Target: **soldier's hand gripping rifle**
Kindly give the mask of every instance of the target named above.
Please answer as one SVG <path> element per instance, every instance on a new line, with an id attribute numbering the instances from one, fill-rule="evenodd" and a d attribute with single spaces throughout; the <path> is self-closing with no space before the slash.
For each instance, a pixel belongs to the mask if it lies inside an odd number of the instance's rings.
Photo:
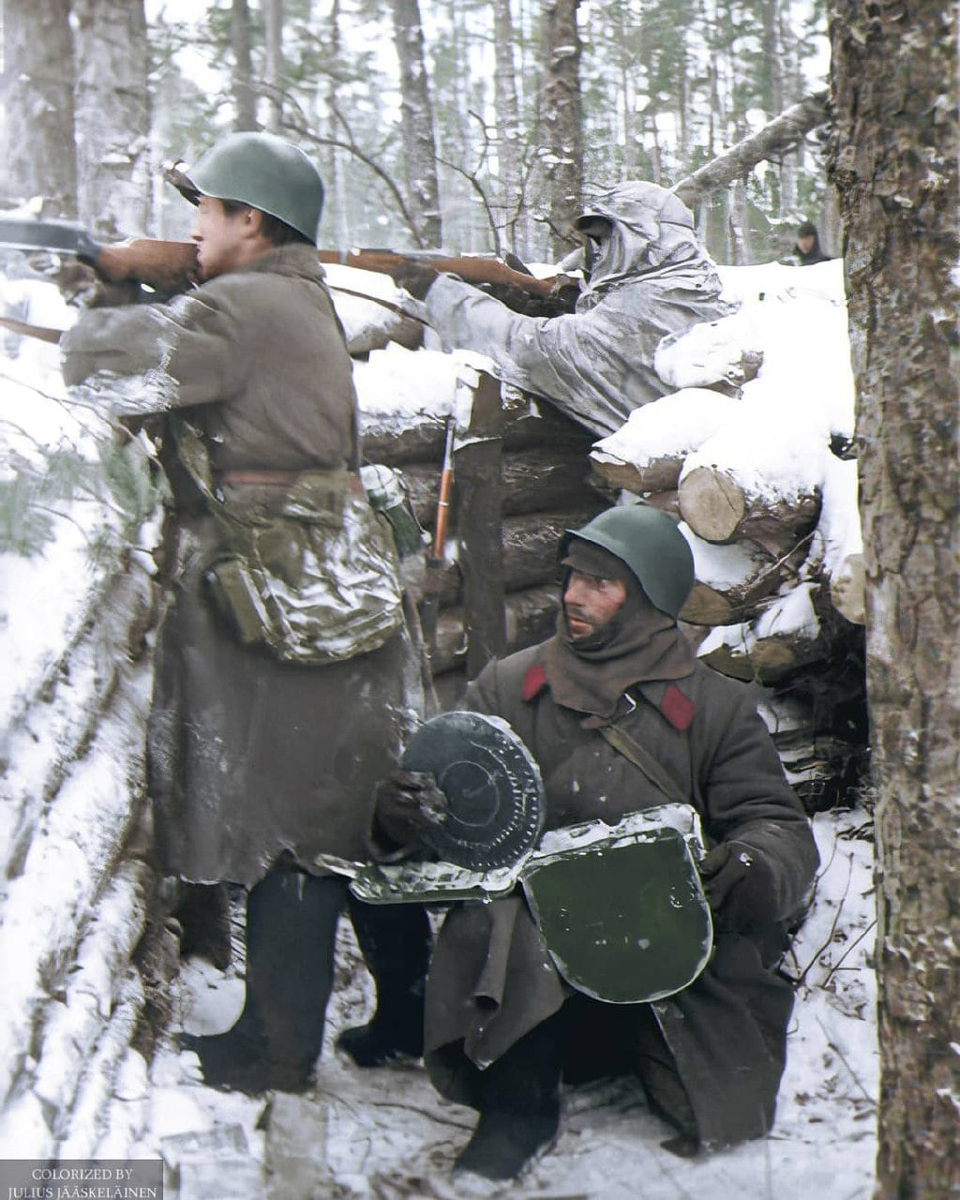
<path id="1" fill-rule="evenodd" d="M 101 280 L 112 284 L 141 283 L 161 293 L 171 295 L 190 288 L 197 280 L 197 248 L 194 242 L 161 240 L 142 238 L 115 244 L 98 243 L 81 225 L 66 221 L 0 217 L 0 246 L 24 250 L 44 251 L 71 256 L 91 268 Z"/>
<path id="2" fill-rule="evenodd" d="M 556 301 L 560 308 L 571 308 L 580 289 L 576 279 L 563 274 L 541 279 L 524 270 L 515 269 L 496 256 L 449 256 L 435 250 L 404 251 L 383 249 L 321 250 L 317 252 L 321 263 L 345 265 L 394 277 L 410 264 L 415 264 L 439 273 L 450 273 L 473 285 L 487 285 L 521 292 L 544 301 Z"/>

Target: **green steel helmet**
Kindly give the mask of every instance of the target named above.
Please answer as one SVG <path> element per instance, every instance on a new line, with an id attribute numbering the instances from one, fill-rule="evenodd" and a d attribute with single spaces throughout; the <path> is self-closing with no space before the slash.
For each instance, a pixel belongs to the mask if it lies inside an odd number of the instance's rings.
<path id="1" fill-rule="evenodd" d="M 576 538 L 599 546 L 625 563 L 655 607 L 677 619 L 694 583 L 694 567 L 692 551 L 676 523 L 669 515 L 648 505 L 631 504 L 607 509 L 578 530 L 566 530 L 560 544 L 559 555 L 561 560 L 565 557 L 570 540 Z"/>
<path id="2" fill-rule="evenodd" d="M 184 196 L 196 205 L 201 195 L 250 205 L 280 220 L 316 244 L 318 227 L 324 200 L 324 186 L 316 167 L 305 153 L 287 140 L 268 133 L 240 132 L 225 136 L 201 156 L 193 167 L 177 174 L 173 181 Z"/>

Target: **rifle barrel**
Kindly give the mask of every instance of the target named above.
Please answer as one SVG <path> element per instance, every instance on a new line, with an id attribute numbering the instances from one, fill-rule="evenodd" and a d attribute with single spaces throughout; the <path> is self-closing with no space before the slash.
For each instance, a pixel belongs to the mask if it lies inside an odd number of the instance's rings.
<path id="1" fill-rule="evenodd" d="M 452 273 L 473 284 L 489 283 L 511 286 L 532 294 L 545 297 L 551 295 L 557 280 L 553 278 L 541 279 L 513 269 L 496 257 L 468 256 L 450 256 L 431 251 L 353 250 L 321 250 L 317 253 L 321 263 L 344 265 L 390 275 L 406 262 L 411 261 L 427 265 L 441 273 Z"/>

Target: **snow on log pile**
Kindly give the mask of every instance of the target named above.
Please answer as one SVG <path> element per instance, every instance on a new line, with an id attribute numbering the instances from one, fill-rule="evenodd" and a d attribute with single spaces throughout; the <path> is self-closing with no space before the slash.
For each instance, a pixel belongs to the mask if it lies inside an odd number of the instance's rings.
<path id="1" fill-rule="evenodd" d="M 0 957 L 5 969 L 0 1004 L 0 1147 L 5 1157 L 78 1158 L 109 1154 L 118 1120 L 134 1128 L 143 1123 L 154 1002 L 164 1004 L 153 935 L 163 932 L 152 916 L 157 882 L 148 864 L 144 823 L 143 734 L 151 676 L 144 645 L 153 612 L 152 581 L 142 554 L 128 545 L 137 540 L 137 523 L 122 515 L 108 495 L 49 502 L 49 508 L 16 508 L 26 482 L 49 468 L 51 454 L 68 455 L 74 464 L 96 462 L 92 415 L 63 407 L 55 347 L 23 342 L 4 364 L 0 457 L 3 507 L 26 528 L 30 517 L 51 522 L 28 556 L 3 553 L 0 592 L 0 756 L 4 768 L 0 785 Z M 30 314 L 30 319 L 52 326 L 57 315 Z"/>
<path id="2" fill-rule="evenodd" d="M 766 686 L 765 712 L 787 767 L 811 808 L 834 802 L 855 775 L 864 733 L 861 628 L 864 622 L 864 572 L 857 498 L 857 463 L 846 457 L 853 436 L 853 395 L 841 261 L 801 269 L 777 265 L 722 269 L 726 294 L 741 304 L 736 314 L 663 341 L 657 355 L 657 373 L 677 391 L 634 412 L 621 429 L 595 444 L 590 461 L 603 481 L 676 514 L 695 557 L 696 585 L 681 616 L 701 658 L 719 672 Z"/>

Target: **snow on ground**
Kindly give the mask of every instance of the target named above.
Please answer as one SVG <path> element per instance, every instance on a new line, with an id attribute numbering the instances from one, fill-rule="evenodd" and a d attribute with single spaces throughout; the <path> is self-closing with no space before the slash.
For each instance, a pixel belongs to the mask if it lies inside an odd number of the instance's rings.
<path id="1" fill-rule="evenodd" d="M 647 1110 L 640 1087 L 627 1080 L 607 1080 L 565 1090 L 560 1136 L 554 1148 L 520 1179 L 504 1187 L 481 1184 L 472 1188 L 450 1176 L 452 1160 L 468 1139 L 475 1117 L 471 1111 L 443 1100 L 432 1091 L 420 1064 L 361 1071 L 332 1049 L 338 1029 L 365 1021 L 370 1014 L 370 986 L 345 923 L 340 935 L 340 982 L 330 1008 L 326 1043 L 312 1091 L 304 1096 L 252 1099 L 209 1090 L 199 1082 L 195 1055 L 166 1046 L 153 1065 L 147 1128 L 130 1152 L 139 1157 L 176 1153 L 177 1134 L 203 1135 L 205 1146 L 218 1145 L 233 1179 L 254 1190 L 223 1191 L 224 1196 L 274 1195 L 262 1171 L 265 1160 L 274 1164 L 276 1196 L 458 1200 L 465 1195 L 596 1200 L 667 1200 L 709 1195 L 712 1200 L 807 1200 L 816 1194 L 835 1200 L 868 1200 L 872 1193 L 878 1068 L 874 1021 L 872 854 L 870 820 L 862 810 L 819 814 L 814 821 L 822 862 L 815 903 L 783 967 L 799 983 L 777 1124 L 768 1138 L 693 1161 L 679 1160 L 659 1147 L 671 1130 Z M 209 970 L 192 981 L 203 991 L 209 1019 L 217 974 Z M 167 1200 L 193 1200 L 189 1182 L 182 1197 L 171 1176 Z M 225 989 L 224 1022 L 235 1012 L 236 994 Z M 298 1193 L 295 1180 L 306 1171 L 311 1184 Z"/>

